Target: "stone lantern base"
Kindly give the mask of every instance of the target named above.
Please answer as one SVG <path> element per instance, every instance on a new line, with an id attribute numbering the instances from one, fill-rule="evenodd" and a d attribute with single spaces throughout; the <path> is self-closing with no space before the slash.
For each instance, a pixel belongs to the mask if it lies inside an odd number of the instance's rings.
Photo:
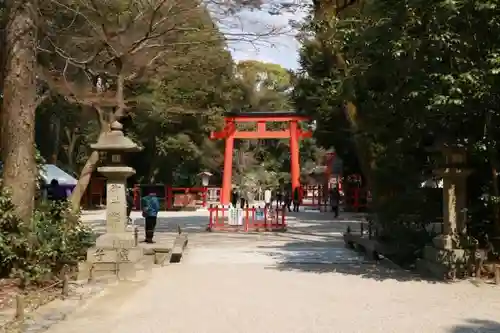
<path id="1" fill-rule="evenodd" d="M 85 280 L 98 279 L 108 277 L 115 277 L 126 280 L 135 279 L 137 271 L 145 269 L 143 260 L 144 255 L 142 247 L 125 248 L 107 247 L 93 247 L 87 251 L 87 261 L 80 264 L 79 269 L 79 280 Z"/>
<path id="2" fill-rule="evenodd" d="M 127 280 L 135 278 L 137 271 L 146 269 L 145 264 L 143 260 L 144 256 L 143 248 L 136 245 L 135 237 L 133 232 L 124 232 L 120 233 L 107 233 L 100 236 L 96 241 L 96 246 L 87 250 L 87 261 L 80 264 L 79 269 L 79 280 L 85 280 L 108 277 L 115 277 Z"/>
<path id="3" fill-rule="evenodd" d="M 472 258 L 470 251 L 453 247 L 453 240 L 451 236 L 445 235 L 439 235 L 433 239 L 433 244 L 425 247 L 423 253 L 423 258 L 417 261 L 417 269 L 422 273 L 440 279 L 452 279 L 466 274 L 468 269 L 468 264 Z"/>

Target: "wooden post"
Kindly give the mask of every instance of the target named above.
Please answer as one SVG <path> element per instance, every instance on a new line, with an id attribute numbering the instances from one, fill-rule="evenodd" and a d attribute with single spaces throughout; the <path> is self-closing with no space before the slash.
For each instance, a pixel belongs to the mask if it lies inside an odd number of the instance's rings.
<path id="1" fill-rule="evenodd" d="M 62 284 L 62 297 L 65 298 L 69 295 L 69 279 L 67 274 L 64 274 Z"/>
<path id="2" fill-rule="evenodd" d="M 25 306 L 24 302 L 24 298 L 21 294 L 17 294 L 16 297 L 16 304 L 15 319 L 19 321 L 23 321 L 24 319 L 24 310 Z"/>
<path id="3" fill-rule="evenodd" d="M 91 282 L 94 280 L 94 266 L 92 263 L 91 266 L 89 270 L 88 282 L 90 283 Z"/>
<path id="4" fill-rule="evenodd" d="M 476 259 L 475 272 L 475 278 L 479 280 L 480 278 L 481 280 L 481 261 L 479 258 L 477 261 Z"/>
<path id="5" fill-rule="evenodd" d="M 134 226 L 134 242 L 135 246 L 138 246 L 139 243 L 138 236 L 139 231 L 137 226 Z"/>
<path id="6" fill-rule="evenodd" d="M 495 283 L 496 285 L 500 285 L 500 266 L 499 264 L 495 264 Z"/>

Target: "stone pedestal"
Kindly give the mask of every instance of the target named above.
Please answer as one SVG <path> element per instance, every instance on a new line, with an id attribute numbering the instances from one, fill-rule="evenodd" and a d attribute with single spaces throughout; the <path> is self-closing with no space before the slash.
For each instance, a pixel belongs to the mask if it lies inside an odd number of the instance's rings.
<path id="1" fill-rule="evenodd" d="M 96 246 L 88 250 L 86 263 L 82 264 L 80 268 L 80 278 L 95 278 L 107 276 L 116 276 L 124 279 L 133 278 L 140 262 L 143 257 L 143 249 L 136 246 L 133 231 L 127 231 L 126 196 L 126 179 L 136 173 L 133 168 L 123 165 L 122 152 L 137 151 L 137 146 L 129 139 L 123 136 L 120 123 L 114 122 L 110 133 L 100 139 L 101 140 L 91 148 L 108 153 L 108 165 L 98 168 L 99 172 L 107 177 L 106 192 L 107 196 L 106 215 L 106 233 L 96 239 Z"/>

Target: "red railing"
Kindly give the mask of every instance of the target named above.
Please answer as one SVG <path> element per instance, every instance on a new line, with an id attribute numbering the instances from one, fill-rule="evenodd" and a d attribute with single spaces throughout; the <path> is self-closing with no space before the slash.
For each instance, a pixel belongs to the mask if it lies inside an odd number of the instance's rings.
<path id="1" fill-rule="evenodd" d="M 141 198 L 148 193 L 155 192 L 156 196 L 161 200 L 161 210 L 170 210 L 181 207 L 207 207 L 207 195 L 209 188 L 205 187 L 174 187 L 162 184 L 135 184 L 133 193 L 134 201 L 134 209 L 139 210 L 141 209 Z"/>
<path id="2" fill-rule="evenodd" d="M 355 188 L 349 188 L 345 189 L 344 198 L 344 206 L 346 210 L 351 211 L 357 212 L 366 210 L 371 199 L 371 193 L 367 189 L 354 187 Z"/>
<path id="3" fill-rule="evenodd" d="M 207 227 L 207 231 L 221 230 L 232 231 L 238 231 L 242 230 L 246 232 L 251 231 L 286 231 L 287 226 L 285 209 L 281 208 L 274 208 L 268 209 L 252 207 L 240 208 L 233 209 L 225 207 L 211 206 L 209 209 L 209 222 Z"/>
<path id="4" fill-rule="evenodd" d="M 349 187 L 344 189 L 344 192 L 342 197 L 342 201 L 346 210 L 357 212 L 366 210 L 371 199 L 371 194 L 366 188 L 358 187 Z M 329 191 L 325 193 L 321 185 L 312 186 L 308 185 L 309 186 L 304 186 L 302 191 L 303 195 L 301 205 L 305 207 L 316 207 L 321 210 L 323 208 L 329 207 L 330 203 L 329 196 Z"/>
<path id="5" fill-rule="evenodd" d="M 301 192 L 301 205 L 308 207 L 317 207 L 326 205 L 328 201 L 328 197 L 325 198 L 324 193 L 323 186 L 319 185 L 307 185 L 302 187 Z"/>

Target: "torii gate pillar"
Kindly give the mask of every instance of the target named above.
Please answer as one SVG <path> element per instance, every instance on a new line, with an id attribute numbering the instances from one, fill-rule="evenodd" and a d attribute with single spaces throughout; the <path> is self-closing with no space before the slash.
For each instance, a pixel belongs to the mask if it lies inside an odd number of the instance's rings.
<path id="1" fill-rule="evenodd" d="M 221 198 L 221 204 L 229 204 L 232 185 L 232 175 L 234 139 L 290 139 L 291 179 L 292 191 L 300 187 L 300 173 L 299 140 L 303 138 L 308 138 L 312 137 L 312 132 L 308 131 L 301 131 L 299 124 L 300 121 L 309 121 L 310 117 L 291 112 L 285 112 L 278 111 L 274 112 L 255 112 L 241 113 L 231 112 L 226 114 L 225 119 L 225 128 L 221 131 L 211 133 L 211 139 L 225 139 L 224 165 Z M 268 130 L 266 126 L 267 122 L 278 122 L 287 123 L 287 128 L 282 130 Z M 241 131 L 237 129 L 237 123 L 252 122 L 257 124 L 255 130 L 245 131 Z"/>

